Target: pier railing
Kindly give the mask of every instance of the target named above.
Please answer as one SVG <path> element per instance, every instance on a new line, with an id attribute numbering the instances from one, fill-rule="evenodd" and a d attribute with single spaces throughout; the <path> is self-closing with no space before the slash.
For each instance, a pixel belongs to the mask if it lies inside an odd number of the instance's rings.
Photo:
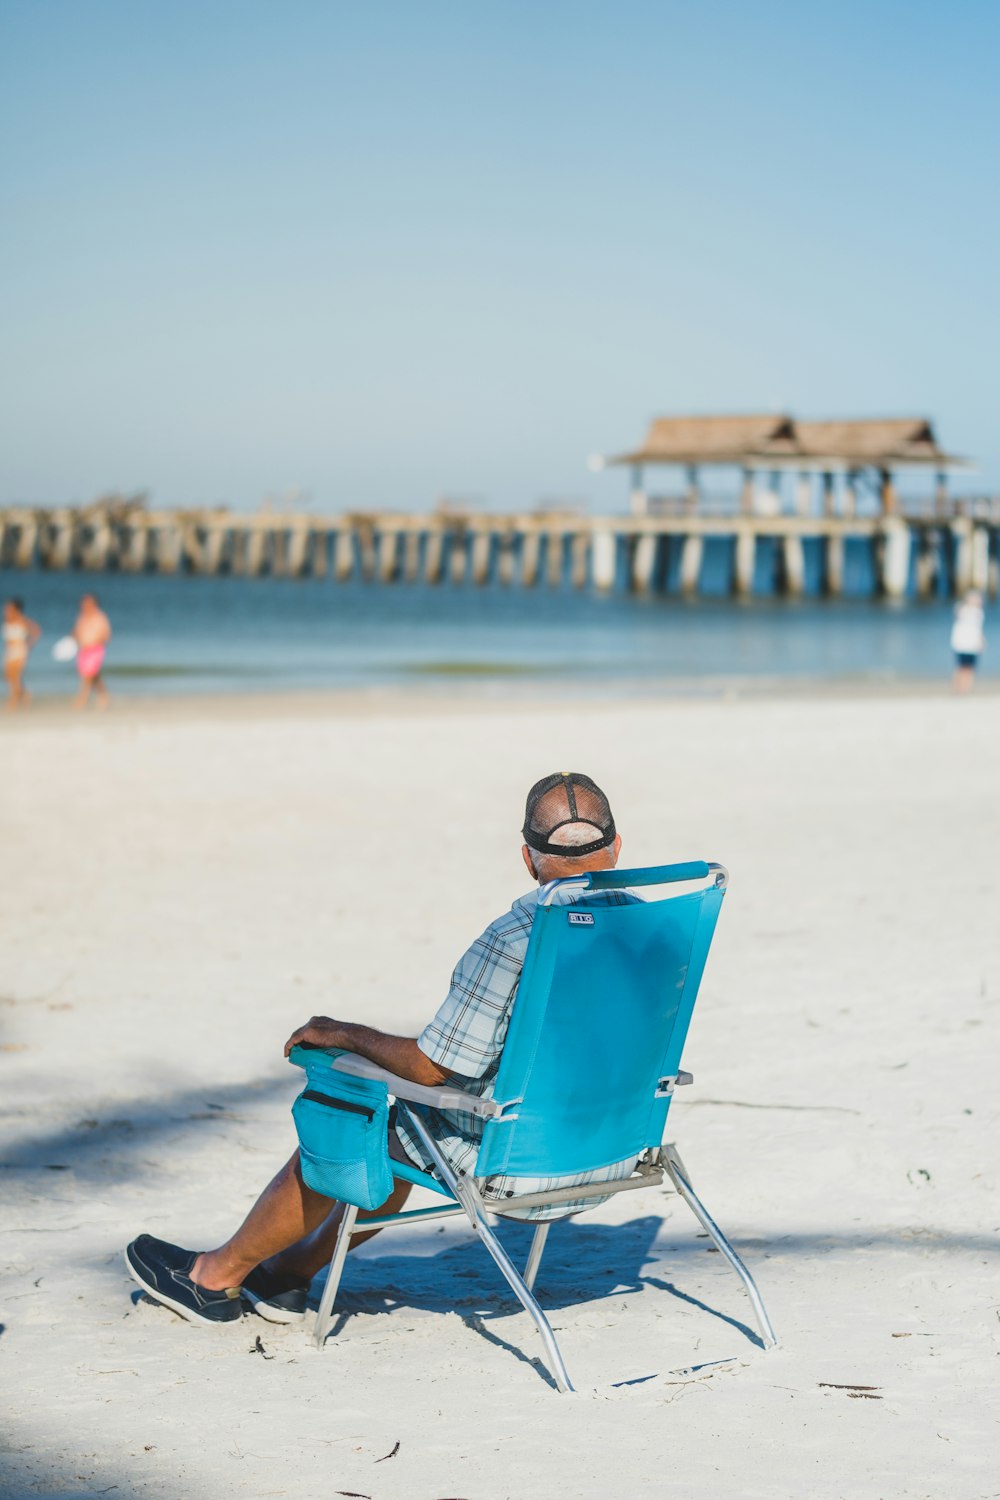
<path id="1" fill-rule="evenodd" d="M 844 593 L 848 549 L 862 550 L 867 591 L 891 597 L 953 595 L 975 586 L 996 595 L 1000 578 L 1000 506 L 983 500 L 946 516 L 908 512 L 886 517 L 712 514 L 587 517 L 566 512 L 497 515 L 444 511 L 428 514 L 356 512 L 330 517 L 309 514 L 243 513 L 223 509 L 171 510 L 119 503 L 81 507 L 0 509 L 0 568 L 298 577 L 486 585 L 569 587 L 697 595 L 703 588 L 707 553 L 712 550 L 716 579 L 721 565 L 727 589 L 737 596 L 762 593 L 796 596 L 807 591 L 807 574 L 819 591 L 834 596 Z"/>

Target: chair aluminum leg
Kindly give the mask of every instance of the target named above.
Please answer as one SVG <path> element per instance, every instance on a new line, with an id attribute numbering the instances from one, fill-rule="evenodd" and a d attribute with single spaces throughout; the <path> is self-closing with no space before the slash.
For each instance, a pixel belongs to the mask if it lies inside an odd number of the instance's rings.
<path id="1" fill-rule="evenodd" d="M 541 1261 L 550 1227 L 550 1221 L 543 1221 L 538 1223 L 533 1237 L 523 1276 L 524 1283 L 529 1291 L 533 1291 L 536 1277 Z"/>
<path id="2" fill-rule="evenodd" d="M 456 1174 L 427 1129 L 416 1108 L 397 1099 L 398 1106 L 414 1129 L 445 1184 L 466 1210 L 472 1225 L 520 1302 L 532 1318 L 542 1338 L 551 1371 L 559 1391 L 572 1392 L 573 1387 L 552 1330 L 547 1318 L 489 1225 L 478 1195 L 465 1179 Z"/>
<path id="3" fill-rule="evenodd" d="M 777 1338 L 752 1275 L 712 1218 L 692 1188 L 686 1169 L 675 1145 L 666 1143 L 661 1149 L 661 1159 L 673 1185 L 741 1279 L 752 1305 L 765 1349 L 777 1345 Z"/>
<path id="4" fill-rule="evenodd" d="M 345 1204 L 344 1209 L 318 1311 L 316 1317 L 314 1336 L 316 1347 L 322 1348 L 332 1322 L 332 1312 L 358 1211 L 357 1206 Z"/>

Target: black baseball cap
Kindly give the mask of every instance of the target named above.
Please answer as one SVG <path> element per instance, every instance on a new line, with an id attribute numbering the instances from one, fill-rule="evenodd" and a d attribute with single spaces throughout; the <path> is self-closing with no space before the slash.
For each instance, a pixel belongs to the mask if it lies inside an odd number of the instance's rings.
<path id="1" fill-rule="evenodd" d="M 559 772 L 544 777 L 533 785 L 527 796 L 524 826 L 522 832 L 526 844 L 537 852 L 570 858 L 578 858 L 612 845 L 616 835 L 616 827 L 607 796 L 591 778 L 581 773 Z M 552 835 L 564 826 L 587 824 L 594 829 L 595 839 L 583 844 L 552 843 Z M 563 798 L 549 799 L 549 794 L 561 786 L 564 793 L 566 815 L 561 817 Z M 549 805 L 540 809 L 539 805 L 547 801 Z"/>

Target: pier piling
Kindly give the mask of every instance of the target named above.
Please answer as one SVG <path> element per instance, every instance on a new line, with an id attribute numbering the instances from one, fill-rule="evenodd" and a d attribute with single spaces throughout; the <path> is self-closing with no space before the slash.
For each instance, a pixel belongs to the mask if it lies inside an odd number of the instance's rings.
<path id="1" fill-rule="evenodd" d="M 805 591 L 805 559 L 803 541 L 801 535 L 789 533 L 782 540 L 782 578 L 784 591 L 789 597 L 801 598 Z"/>
<path id="2" fill-rule="evenodd" d="M 326 527 L 320 526 L 313 528 L 310 533 L 310 546 L 305 570 L 314 578 L 319 579 L 325 579 L 329 571 L 329 554 L 330 532 Z"/>
<path id="3" fill-rule="evenodd" d="M 308 520 L 303 518 L 295 521 L 290 527 L 286 535 L 285 569 L 287 577 L 300 577 L 304 575 L 310 540 L 310 530 Z"/>
<path id="4" fill-rule="evenodd" d="M 444 535 L 440 526 L 434 526 L 428 533 L 425 551 L 425 581 L 429 584 L 437 585 L 441 583 L 443 574 L 443 563 Z"/>
<path id="5" fill-rule="evenodd" d="M 484 585 L 489 581 L 493 539 L 490 531 L 478 527 L 473 531 L 471 567 L 473 583 L 480 587 Z"/>
<path id="6" fill-rule="evenodd" d="M 119 566 L 124 571 L 134 573 L 143 573 L 147 567 L 150 535 L 148 526 L 141 520 L 136 520 L 128 528 L 119 551 Z"/>
<path id="7" fill-rule="evenodd" d="M 354 518 L 354 531 L 356 538 L 362 579 L 367 583 L 376 579 L 377 557 L 375 521 L 373 517 L 363 516 Z"/>
<path id="8" fill-rule="evenodd" d="M 973 533 L 971 521 L 966 517 L 960 517 L 952 523 L 954 566 L 953 564 L 954 587 L 956 594 L 961 595 L 973 586 Z"/>
<path id="9" fill-rule="evenodd" d="M 937 589 L 940 564 L 940 553 L 937 532 L 928 527 L 922 529 L 915 540 L 916 549 L 914 566 L 916 595 L 920 600 L 928 600 L 935 596 Z"/>
<path id="10" fill-rule="evenodd" d="M 823 564 L 824 568 L 823 591 L 829 597 L 839 597 L 844 593 L 845 571 L 845 546 L 843 533 L 828 531 L 824 539 Z"/>
<path id="11" fill-rule="evenodd" d="M 502 586 L 509 587 L 513 584 L 515 576 L 515 551 L 516 539 L 513 530 L 505 529 L 500 535 L 498 541 L 497 562 L 496 566 L 498 583 Z"/>
<path id="12" fill-rule="evenodd" d="M 683 596 L 692 597 L 696 595 L 699 587 L 704 547 L 703 536 L 699 533 L 690 533 L 684 536 L 682 544 L 680 570 L 680 584 Z"/>
<path id="13" fill-rule="evenodd" d="M 380 532 L 378 546 L 378 574 L 380 581 L 387 583 L 395 581 L 399 575 L 399 557 L 400 531 L 395 528 L 388 528 Z"/>
<path id="14" fill-rule="evenodd" d="M 26 569 L 33 565 L 36 554 L 39 531 L 38 519 L 31 513 L 25 513 L 22 517 L 19 528 L 16 546 L 14 562 L 15 568 Z"/>
<path id="15" fill-rule="evenodd" d="M 521 554 L 521 580 L 523 585 L 527 587 L 533 587 L 538 583 L 540 552 L 540 535 L 537 529 L 531 528 L 522 535 Z"/>
<path id="16" fill-rule="evenodd" d="M 647 593 L 652 586 L 657 547 L 657 536 L 646 531 L 636 538 L 632 561 L 632 587 L 635 592 Z"/>
<path id="17" fill-rule="evenodd" d="M 602 527 L 594 531 L 592 539 L 592 561 L 594 585 L 600 592 L 610 592 L 614 587 L 616 580 L 616 538 L 614 533 L 609 527 Z"/>
<path id="18" fill-rule="evenodd" d="M 559 588 L 562 584 L 564 568 L 564 535 L 562 531 L 548 530 L 546 541 L 546 582 L 550 588 Z"/>
<path id="19" fill-rule="evenodd" d="M 334 546 L 334 577 L 339 582 L 344 582 L 350 578 L 354 570 L 354 540 L 352 532 L 346 525 L 336 530 Z"/>
<path id="20" fill-rule="evenodd" d="M 67 570 L 73 566 L 76 529 L 72 512 L 65 509 L 49 513 L 46 524 L 40 527 L 38 560 L 44 568 L 54 570 Z M 0 534 L 2 534 L 2 522 L 0 522 Z"/>
<path id="21" fill-rule="evenodd" d="M 462 585 L 466 580 L 468 557 L 468 536 L 464 529 L 451 530 L 448 571 L 450 582 L 455 585 Z"/>
<path id="22" fill-rule="evenodd" d="M 420 533 L 415 527 L 411 527 L 405 532 L 403 550 L 403 575 L 405 580 L 410 583 L 416 582 L 419 576 L 420 562 Z"/>
<path id="23" fill-rule="evenodd" d="M 888 517 L 883 523 L 881 557 L 881 591 L 890 599 L 898 600 L 904 598 L 908 589 L 911 551 L 911 535 L 909 527 L 896 517 Z"/>
<path id="24" fill-rule="evenodd" d="M 982 526 L 974 526 L 971 541 L 971 586 L 982 591 L 988 591 L 990 578 L 990 538 L 988 530 Z"/>
<path id="25" fill-rule="evenodd" d="M 264 571 L 267 557 L 269 534 L 263 527 L 258 525 L 251 529 L 246 538 L 244 571 L 250 577 L 260 576 Z"/>
<path id="26" fill-rule="evenodd" d="M 571 537 L 570 554 L 571 584 L 576 590 L 585 588 L 589 579 L 590 565 L 590 537 L 587 532 L 575 531 Z"/>
<path id="27" fill-rule="evenodd" d="M 756 563 L 756 545 L 757 539 L 755 530 L 745 524 L 740 524 L 736 532 L 734 554 L 734 591 L 738 597 L 750 597 L 753 591 Z"/>

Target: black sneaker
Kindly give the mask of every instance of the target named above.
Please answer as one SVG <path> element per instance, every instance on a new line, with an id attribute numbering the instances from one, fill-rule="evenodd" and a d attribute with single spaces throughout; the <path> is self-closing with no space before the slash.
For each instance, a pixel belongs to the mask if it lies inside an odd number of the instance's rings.
<path id="1" fill-rule="evenodd" d="M 309 1285 L 288 1285 L 262 1266 L 258 1266 L 245 1278 L 241 1291 L 244 1299 L 254 1311 L 270 1322 L 286 1324 L 301 1321 L 305 1316 Z"/>
<path id="2" fill-rule="evenodd" d="M 128 1245 L 125 1255 L 127 1266 L 133 1278 L 150 1297 L 192 1322 L 214 1325 L 238 1320 L 243 1315 L 239 1287 L 218 1291 L 200 1286 L 191 1280 L 188 1274 L 198 1254 L 144 1234 Z"/>

